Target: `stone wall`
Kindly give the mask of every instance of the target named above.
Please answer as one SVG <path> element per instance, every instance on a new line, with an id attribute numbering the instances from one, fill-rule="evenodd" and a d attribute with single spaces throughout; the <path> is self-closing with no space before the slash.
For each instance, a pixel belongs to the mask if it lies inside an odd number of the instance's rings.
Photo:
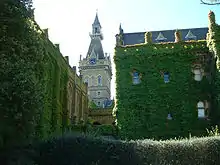
<path id="1" fill-rule="evenodd" d="M 112 109 L 108 108 L 110 109 L 90 109 L 89 112 L 89 118 L 94 122 L 92 123 L 107 124 L 113 124 L 115 120 L 115 119 L 112 114 Z"/>

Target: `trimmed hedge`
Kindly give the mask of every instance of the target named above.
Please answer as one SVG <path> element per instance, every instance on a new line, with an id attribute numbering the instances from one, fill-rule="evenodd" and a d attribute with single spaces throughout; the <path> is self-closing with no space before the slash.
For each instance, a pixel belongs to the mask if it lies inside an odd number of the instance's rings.
<path id="1" fill-rule="evenodd" d="M 123 141 L 99 139 L 90 137 L 85 137 L 77 135 L 68 135 L 63 138 L 55 138 L 39 143 L 27 148 L 22 152 L 18 150 L 11 155 L 15 164 L 23 161 L 26 165 L 28 161 L 30 165 L 104 165 L 172 165 L 217 165 L 220 161 L 220 137 L 210 137 L 180 140 L 159 141 L 147 140 L 132 141 L 128 142 Z M 16 155 L 18 152 L 20 156 Z"/>

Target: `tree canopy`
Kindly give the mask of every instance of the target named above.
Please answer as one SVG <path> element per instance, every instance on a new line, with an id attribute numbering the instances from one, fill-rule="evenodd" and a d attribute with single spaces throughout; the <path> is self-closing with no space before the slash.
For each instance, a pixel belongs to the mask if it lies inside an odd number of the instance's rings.
<path id="1" fill-rule="evenodd" d="M 202 4 L 209 5 L 219 5 L 220 4 L 220 0 L 200 0 Z"/>

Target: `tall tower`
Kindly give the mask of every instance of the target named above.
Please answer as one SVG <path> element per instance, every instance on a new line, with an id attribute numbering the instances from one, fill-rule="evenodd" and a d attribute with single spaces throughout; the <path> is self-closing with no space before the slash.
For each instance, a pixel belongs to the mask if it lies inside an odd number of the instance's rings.
<path id="1" fill-rule="evenodd" d="M 89 100 L 94 102 L 97 106 L 101 108 L 105 108 L 111 105 L 112 101 L 110 100 L 111 98 L 111 84 L 112 72 L 110 56 L 106 53 L 104 54 L 101 41 L 103 40 L 103 35 L 101 31 L 101 25 L 98 18 L 98 14 L 96 13 L 95 19 L 92 25 L 92 33 L 90 33 L 91 40 L 89 48 L 86 57 L 82 59 L 80 55 L 79 68 L 79 72 L 82 77 L 83 81 L 88 83 L 88 90 Z"/>

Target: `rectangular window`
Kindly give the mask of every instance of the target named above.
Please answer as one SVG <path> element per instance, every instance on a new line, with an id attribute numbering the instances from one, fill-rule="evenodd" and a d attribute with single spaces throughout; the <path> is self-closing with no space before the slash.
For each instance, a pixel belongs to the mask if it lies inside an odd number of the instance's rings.
<path id="1" fill-rule="evenodd" d="M 133 75 L 133 84 L 135 85 L 140 83 L 140 79 L 139 74 L 138 72 L 134 72 Z"/>
<path id="2" fill-rule="evenodd" d="M 204 118 L 205 116 L 205 112 L 204 108 L 199 109 L 201 108 L 199 108 L 198 111 L 198 118 Z"/>
<path id="3" fill-rule="evenodd" d="M 169 82 L 169 73 L 168 72 L 164 72 L 164 82 L 167 83 Z"/>

